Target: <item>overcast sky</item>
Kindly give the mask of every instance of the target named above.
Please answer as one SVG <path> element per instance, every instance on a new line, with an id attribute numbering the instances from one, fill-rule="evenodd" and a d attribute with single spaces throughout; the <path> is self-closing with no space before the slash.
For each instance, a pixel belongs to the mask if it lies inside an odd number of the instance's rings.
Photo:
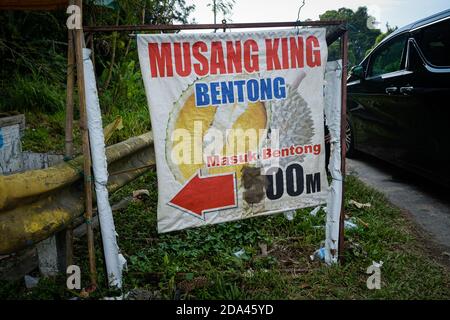
<path id="1" fill-rule="evenodd" d="M 360 6 L 367 6 L 370 12 L 380 23 L 380 27 L 384 32 L 386 21 L 392 26 L 401 27 L 409 23 L 419 19 L 450 8 L 450 0 L 339 0 L 306 0 L 305 5 L 302 10 L 300 16 L 300 20 L 310 19 L 317 20 L 320 14 L 326 11 L 346 7 L 355 10 Z M 231 16 L 232 22 L 254 22 L 277 21 L 295 21 L 297 18 L 297 12 L 302 0 L 236 0 L 236 2 Z M 213 17 L 211 8 L 206 6 L 213 0 L 186 0 L 187 4 L 196 4 L 196 9 L 193 15 L 197 23 L 213 23 Z M 218 16 L 218 22 L 222 21 L 222 16 Z"/>

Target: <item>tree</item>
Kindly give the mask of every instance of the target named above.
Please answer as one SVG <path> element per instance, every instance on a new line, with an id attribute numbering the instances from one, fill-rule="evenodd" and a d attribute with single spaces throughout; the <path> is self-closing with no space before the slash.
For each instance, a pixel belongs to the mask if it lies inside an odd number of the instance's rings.
<path id="1" fill-rule="evenodd" d="M 45 111 L 53 111 L 64 107 L 65 93 L 67 34 L 66 22 L 67 16 L 65 9 L 53 12 L 29 11 L 0 11 L 0 108 L 5 108 L 21 110 L 36 106 Z M 136 92 L 135 87 L 142 86 L 138 64 L 134 63 L 137 59 L 136 40 L 123 31 L 112 33 L 99 33 L 86 39 L 86 45 L 93 49 L 93 58 L 99 86 L 104 99 L 109 99 L 101 105 L 107 106 L 106 112 L 114 105 L 120 105 L 129 101 L 130 92 Z M 83 0 L 83 25 L 120 25 L 188 23 L 191 14 L 195 7 L 187 4 L 185 0 Z"/>
<path id="2" fill-rule="evenodd" d="M 114 32 L 110 34 L 102 34 L 96 35 L 94 49 L 99 51 L 98 58 L 95 62 L 96 70 L 99 77 L 100 97 L 111 100 L 104 104 L 106 114 L 112 107 L 119 99 L 127 96 L 133 90 L 133 81 L 140 73 L 138 65 L 131 62 L 137 61 L 136 41 L 125 33 Z M 124 25 L 189 23 L 188 18 L 196 6 L 186 4 L 186 0 L 164 0 L 160 1 L 148 0 L 120 0 L 112 1 L 106 6 L 97 6 L 98 0 L 89 0 L 85 16 L 85 23 L 99 25 Z"/>
<path id="3" fill-rule="evenodd" d="M 167 0 L 163 1 L 141 0 L 123 0 L 105 1 L 108 5 L 98 5 L 105 2 L 101 0 L 89 0 L 86 4 L 87 9 L 85 15 L 85 21 L 91 24 L 102 24 L 116 25 L 126 24 L 130 25 L 137 24 L 171 24 L 175 22 L 187 23 L 189 15 L 195 6 L 187 6 L 185 0 Z M 119 45 L 125 52 L 124 56 L 128 55 L 132 41 L 131 37 L 127 39 L 125 33 L 120 36 L 118 32 L 114 32 L 110 35 L 104 36 L 98 40 L 106 40 L 108 44 L 108 50 L 111 54 L 107 74 L 100 88 L 101 95 L 109 86 L 113 77 L 113 71 L 116 66 L 116 60 Z"/>
<path id="4" fill-rule="evenodd" d="M 377 37 L 381 34 L 381 30 L 371 29 L 367 28 L 367 21 L 369 17 L 367 11 L 367 7 L 359 7 L 356 11 L 346 8 L 341 8 L 337 10 L 329 10 L 318 17 L 323 21 L 330 20 L 345 20 L 348 22 L 349 32 L 349 40 L 348 49 L 349 65 L 354 65 L 360 62 L 365 56 L 366 51 L 373 46 Z M 332 60 L 339 59 L 340 56 L 339 43 L 336 43 L 329 47 L 329 59 Z"/>
<path id="5" fill-rule="evenodd" d="M 387 31 L 378 35 L 376 39 L 375 38 L 375 42 L 371 48 L 366 51 L 366 55 L 367 55 L 383 40 L 389 35 L 393 32 L 399 28 L 397 26 L 393 27 L 391 27 L 387 22 L 386 25 Z"/>
<path id="6" fill-rule="evenodd" d="M 230 14 L 232 10 L 235 3 L 235 0 L 212 0 L 212 3 L 208 3 L 210 4 L 206 5 L 212 8 L 212 10 L 214 18 L 214 24 L 218 23 L 217 22 L 217 15 L 218 13 L 222 13 L 224 20 L 226 16 Z"/>

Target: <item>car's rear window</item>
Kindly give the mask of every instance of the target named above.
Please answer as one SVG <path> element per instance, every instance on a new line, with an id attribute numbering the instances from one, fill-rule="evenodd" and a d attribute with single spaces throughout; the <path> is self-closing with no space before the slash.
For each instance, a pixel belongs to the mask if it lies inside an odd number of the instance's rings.
<path id="1" fill-rule="evenodd" d="M 424 28 L 420 29 L 415 37 L 425 57 L 429 63 L 435 66 L 444 67 L 450 67 L 450 18 L 447 19 Z"/>

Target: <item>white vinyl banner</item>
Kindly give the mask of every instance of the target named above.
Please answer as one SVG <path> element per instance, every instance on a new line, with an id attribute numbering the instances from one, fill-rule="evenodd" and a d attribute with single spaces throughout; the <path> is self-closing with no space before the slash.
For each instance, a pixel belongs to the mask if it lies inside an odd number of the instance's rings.
<path id="1" fill-rule="evenodd" d="M 325 165 L 323 88 L 327 51 L 324 29 L 301 29 L 195 34 L 147 34 L 137 36 L 140 63 L 150 112 L 156 158 L 158 182 L 158 232 L 164 232 L 241 219 L 319 205 L 326 202 L 328 187 Z"/>

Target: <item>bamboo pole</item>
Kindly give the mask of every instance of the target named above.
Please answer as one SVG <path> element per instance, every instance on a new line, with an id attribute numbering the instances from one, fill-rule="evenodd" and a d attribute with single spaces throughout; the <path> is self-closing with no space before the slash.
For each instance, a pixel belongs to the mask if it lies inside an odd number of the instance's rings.
<path id="1" fill-rule="evenodd" d="M 73 157 L 73 109 L 74 101 L 73 97 L 74 85 L 74 54 L 73 35 L 73 31 L 69 29 L 68 34 L 68 52 L 67 75 L 67 81 L 66 104 L 66 115 L 65 138 L 65 155 L 68 159 Z"/>
<path id="2" fill-rule="evenodd" d="M 72 30 L 68 30 L 68 50 L 67 77 L 66 100 L 66 115 L 65 138 L 65 155 L 66 159 L 72 159 L 73 155 L 73 109 L 74 103 L 73 99 L 74 83 L 74 55 L 73 32 Z M 73 264 L 73 230 L 70 226 L 65 232 L 66 249 L 65 266 L 66 267 Z"/>
<path id="3" fill-rule="evenodd" d="M 81 28 L 75 30 L 75 47 L 77 71 L 77 81 L 79 98 L 80 118 L 80 128 L 82 135 L 82 149 L 84 157 L 83 167 L 84 171 L 85 206 L 85 218 L 86 222 L 89 262 L 91 286 L 95 288 L 97 285 L 97 281 L 95 255 L 94 240 L 93 229 L 91 224 L 93 212 L 92 195 L 91 161 L 89 138 L 87 123 L 86 102 L 84 77 L 83 56 L 82 50 L 84 46 L 83 29 Z M 82 15 L 82 0 L 77 0 L 76 3 L 80 8 L 80 14 Z"/>

